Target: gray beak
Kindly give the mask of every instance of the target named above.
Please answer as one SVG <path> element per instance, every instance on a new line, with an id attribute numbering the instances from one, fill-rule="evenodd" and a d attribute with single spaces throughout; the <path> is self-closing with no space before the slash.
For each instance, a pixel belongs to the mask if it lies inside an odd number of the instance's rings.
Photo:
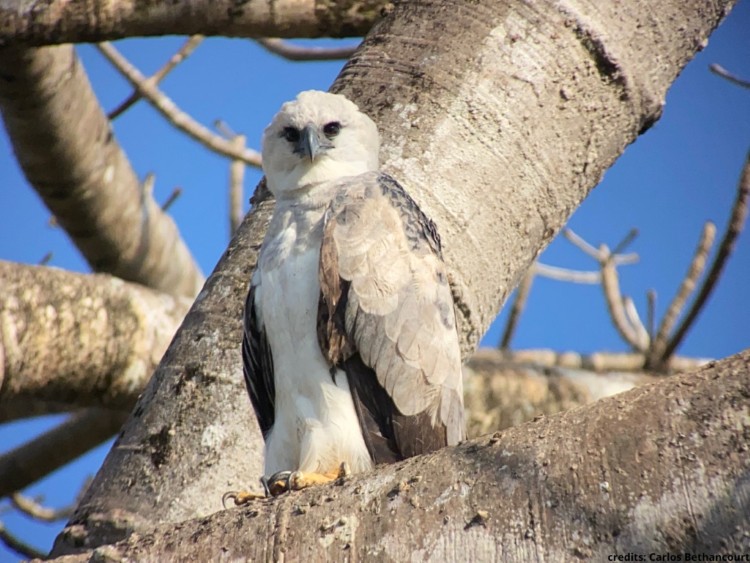
<path id="1" fill-rule="evenodd" d="M 294 153 L 307 158 L 312 162 L 321 153 L 321 145 L 318 130 L 312 125 L 308 125 L 301 130 L 299 141 L 295 144 Z"/>

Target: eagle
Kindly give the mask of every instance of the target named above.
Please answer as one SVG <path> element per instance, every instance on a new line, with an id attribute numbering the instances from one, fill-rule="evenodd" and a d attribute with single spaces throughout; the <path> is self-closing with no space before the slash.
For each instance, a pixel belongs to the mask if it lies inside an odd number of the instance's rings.
<path id="1" fill-rule="evenodd" d="M 377 464 L 393 462 L 458 443 L 465 437 L 461 359 L 454 306 L 437 228 L 395 179 L 379 170 L 379 134 L 375 123 L 345 96 L 308 90 L 283 105 L 263 134 L 262 162 L 268 188 L 277 200 L 250 284 L 245 306 L 242 354 L 245 381 L 265 443 L 264 480 L 267 495 L 331 481 L 349 473 L 365 472 Z"/>

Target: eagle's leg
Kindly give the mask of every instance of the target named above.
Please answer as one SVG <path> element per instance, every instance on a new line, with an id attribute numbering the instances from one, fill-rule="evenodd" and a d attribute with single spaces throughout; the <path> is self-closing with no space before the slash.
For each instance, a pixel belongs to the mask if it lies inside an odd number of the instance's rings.
<path id="1" fill-rule="evenodd" d="M 342 462 L 338 467 L 326 472 L 320 473 L 293 471 L 281 471 L 271 476 L 268 481 L 268 490 L 272 496 L 276 496 L 284 492 L 294 490 L 300 490 L 311 486 L 329 483 L 346 477 L 350 475 L 351 471 L 348 463 Z"/>

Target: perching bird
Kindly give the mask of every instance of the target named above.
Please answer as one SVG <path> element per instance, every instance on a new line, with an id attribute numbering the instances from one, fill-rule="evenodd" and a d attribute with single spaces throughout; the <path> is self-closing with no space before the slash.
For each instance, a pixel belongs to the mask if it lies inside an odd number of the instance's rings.
<path id="1" fill-rule="evenodd" d="M 334 480 L 346 469 L 360 473 L 379 463 L 396 461 L 458 443 L 464 436 L 461 361 L 452 296 L 435 225 L 392 177 L 378 171 L 379 136 L 375 123 L 344 96 L 309 90 L 284 105 L 263 134 L 262 159 L 268 187 L 277 202 L 253 275 L 245 307 L 242 349 L 246 383 L 265 442 L 265 475 L 271 475 L 271 492 Z"/>

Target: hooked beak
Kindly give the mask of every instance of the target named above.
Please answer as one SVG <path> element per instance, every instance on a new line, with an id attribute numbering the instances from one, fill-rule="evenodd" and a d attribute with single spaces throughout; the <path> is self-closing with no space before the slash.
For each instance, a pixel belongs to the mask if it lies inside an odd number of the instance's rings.
<path id="1" fill-rule="evenodd" d="M 319 154 L 327 147 L 322 147 L 317 129 L 312 124 L 302 128 L 300 137 L 294 149 L 295 154 L 308 158 L 310 162 L 314 161 Z"/>

